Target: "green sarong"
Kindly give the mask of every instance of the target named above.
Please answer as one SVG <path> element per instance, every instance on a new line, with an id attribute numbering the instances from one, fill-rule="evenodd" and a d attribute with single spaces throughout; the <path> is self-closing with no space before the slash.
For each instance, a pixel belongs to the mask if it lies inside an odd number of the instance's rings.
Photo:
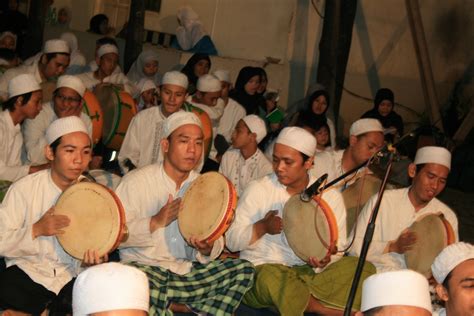
<path id="1" fill-rule="evenodd" d="M 3 201 L 4 197 L 6 194 L 9 188 L 12 183 L 12 182 L 4 180 L 0 180 L 0 204 Z"/>
<path id="2" fill-rule="evenodd" d="M 357 257 L 344 257 L 327 267 L 323 272 L 315 274 L 311 267 L 307 265 L 291 267 L 278 264 L 265 264 L 256 267 L 256 277 L 254 285 L 250 291 L 244 296 L 243 303 L 255 308 L 276 308 L 281 315 L 303 315 L 311 295 L 317 299 L 320 303 L 329 308 L 344 310 L 350 290 L 358 259 Z M 361 302 L 361 289 L 363 281 L 371 275 L 376 273 L 376 269 L 370 262 L 366 262 L 363 271 L 353 306 L 353 310 L 359 310 Z"/>

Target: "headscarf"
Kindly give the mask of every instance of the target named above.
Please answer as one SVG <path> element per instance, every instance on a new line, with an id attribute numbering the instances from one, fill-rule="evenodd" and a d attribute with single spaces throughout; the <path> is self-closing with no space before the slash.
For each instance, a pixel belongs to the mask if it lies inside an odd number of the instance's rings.
<path id="1" fill-rule="evenodd" d="M 199 20 L 199 17 L 195 11 L 191 7 L 187 6 L 182 6 L 184 7 L 179 8 L 177 13 L 177 17 L 181 24 L 176 30 L 176 34 L 177 40 L 179 44 L 183 50 L 190 50 L 207 34 L 202 24 Z"/>
<path id="2" fill-rule="evenodd" d="M 87 31 L 98 34 L 103 34 L 100 29 L 100 26 L 103 21 L 108 21 L 108 17 L 104 14 L 98 14 L 94 16 L 93 16 L 90 21 L 89 30 Z"/>
<path id="3" fill-rule="evenodd" d="M 188 77 L 189 84 L 190 86 L 188 89 L 189 93 L 192 94 L 195 92 L 195 88 L 197 84 L 198 77 L 195 75 L 194 70 L 195 65 L 200 61 L 206 59 L 209 63 L 209 69 L 211 66 L 211 61 L 208 55 L 207 54 L 195 53 L 187 62 L 181 71 L 183 73 Z"/>
<path id="4" fill-rule="evenodd" d="M 153 50 L 143 50 L 130 68 L 129 72 L 127 74 L 128 79 L 132 82 L 136 84 L 142 79 L 146 78 L 151 80 L 158 86 L 160 85 L 161 77 L 157 72 L 153 77 L 149 77 L 144 74 L 143 69 L 146 63 L 151 61 L 155 61 L 159 62 L 159 58 L 157 52 Z"/>
<path id="5" fill-rule="evenodd" d="M 61 11 L 65 11 L 67 16 L 67 19 L 65 23 L 61 24 L 59 24 L 59 20 L 58 22 L 58 25 L 63 25 L 61 26 L 68 27 L 72 19 L 72 10 L 67 6 L 63 6 L 65 7 L 61 7 L 58 11 L 58 17 Z"/>
<path id="6" fill-rule="evenodd" d="M 70 61 L 69 66 L 75 65 L 80 66 L 85 66 L 86 64 L 86 60 L 83 54 L 79 50 L 77 37 L 73 33 L 69 32 L 64 32 L 66 33 L 62 33 L 60 38 L 68 43 L 70 50 Z"/>
<path id="7" fill-rule="evenodd" d="M 255 114 L 258 109 L 258 106 L 264 101 L 262 97 L 257 94 L 253 95 L 249 95 L 245 90 L 245 86 L 250 79 L 255 76 L 260 76 L 261 72 L 257 67 L 246 66 L 241 69 L 236 80 L 235 87 L 228 96 L 240 104 L 245 108 L 247 115 L 251 114 Z"/>

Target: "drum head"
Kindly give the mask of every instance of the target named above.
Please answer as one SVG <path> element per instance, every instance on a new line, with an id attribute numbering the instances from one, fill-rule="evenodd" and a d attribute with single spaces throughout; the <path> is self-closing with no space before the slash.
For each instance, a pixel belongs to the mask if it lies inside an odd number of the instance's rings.
<path id="1" fill-rule="evenodd" d="M 103 122 L 103 116 L 102 109 L 97 98 L 93 93 L 88 90 L 86 90 L 83 97 L 84 102 L 83 103 L 83 111 L 90 117 L 92 124 L 93 132 L 92 130 L 93 142 L 96 145 L 102 136 Z"/>
<path id="2" fill-rule="evenodd" d="M 66 233 L 57 236 L 59 242 L 66 252 L 78 259 L 82 259 L 86 250 L 97 250 L 100 256 L 107 254 L 117 247 L 121 239 L 125 222 L 125 218 L 122 206 L 119 200 L 113 192 L 100 184 L 88 182 L 81 182 L 70 187 L 63 192 L 56 203 L 54 214 L 69 216 L 70 221 L 70 225 L 64 229 Z"/>
<path id="3" fill-rule="evenodd" d="M 232 221 L 236 203 L 236 194 L 232 184 L 222 175 L 216 172 L 208 172 L 197 178 L 190 186 L 186 192 L 183 199 L 183 206 L 178 215 L 178 224 L 182 235 L 188 242 L 190 237 L 194 236 L 201 240 L 213 241 L 219 238 L 226 230 Z"/>
<path id="4" fill-rule="evenodd" d="M 94 92 L 101 106 L 104 116 L 102 134 L 104 144 L 112 137 L 114 132 L 113 129 L 116 123 L 119 119 L 119 111 L 118 107 L 119 101 L 118 95 L 116 91 L 117 88 L 112 85 L 99 85 Z"/>
<path id="5" fill-rule="evenodd" d="M 283 224 L 284 232 L 290 246 L 297 256 L 307 262 L 311 256 L 321 260 L 329 253 L 328 247 L 336 244 L 337 236 L 337 226 L 332 212 L 323 200 L 318 203 L 314 200 L 307 202 L 302 202 L 299 195 L 295 195 L 286 202 L 283 212 Z"/>
<path id="6" fill-rule="evenodd" d="M 412 249 L 406 252 L 405 251 L 405 256 L 407 267 L 420 273 L 427 277 L 431 277 L 431 265 L 436 257 L 449 243 L 447 231 L 445 227 L 444 219 L 440 216 L 435 214 L 430 214 L 412 224 L 410 230 L 415 232 L 417 240 Z M 445 223 L 450 226 L 448 222 Z"/>

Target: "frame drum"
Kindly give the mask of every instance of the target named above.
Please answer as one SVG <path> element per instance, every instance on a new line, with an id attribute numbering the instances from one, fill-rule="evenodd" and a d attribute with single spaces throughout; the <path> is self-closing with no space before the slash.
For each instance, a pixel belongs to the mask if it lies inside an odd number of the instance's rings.
<path id="1" fill-rule="evenodd" d="M 64 191 L 59 198 L 55 206 L 54 214 L 69 216 L 70 221 L 70 225 L 64 229 L 65 233 L 61 235 L 57 235 L 57 239 L 66 252 L 77 259 L 83 259 L 84 253 L 89 249 L 98 251 L 100 257 L 116 249 L 126 234 L 124 210 L 120 201 L 113 191 L 100 184 L 89 182 L 81 182 L 71 186 Z"/>
<path id="2" fill-rule="evenodd" d="M 103 114 L 102 109 L 99 102 L 97 98 L 93 93 L 86 89 L 83 98 L 84 102 L 83 103 L 83 111 L 90 117 L 92 124 L 92 130 L 93 144 L 97 144 L 102 136 L 103 130 Z"/>
<path id="3" fill-rule="evenodd" d="M 181 233 L 188 242 L 190 237 L 196 237 L 200 240 L 210 242 L 214 241 L 224 234 L 232 222 L 237 202 L 237 195 L 232 183 L 224 176 L 217 172 L 208 172 L 198 177 L 190 186 L 184 195 L 182 207 L 178 216 L 178 225 Z"/>
<path id="4" fill-rule="evenodd" d="M 434 260 L 441 251 L 447 246 L 455 241 L 455 234 L 453 229 L 449 222 L 445 219 L 443 215 L 429 214 L 414 222 L 409 229 L 415 233 L 417 238 L 416 242 L 411 250 L 405 252 L 405 259 L 408 268 L 416 271 L 428 277 L 432 276 L 431 267 Z"/>
<path id="5" fill-rule="evenodd" d="M 323 259 L 330 254 L 330 249 L 337 244 L 338 236 L 338 230 L 336 218 L 328 204 L 318 196 L 314 196 L 310 202 L 302 202 L 298 194 L 291 197 L 287 202 L 283 210 L 283 229 L 289 244 L 295 254 L 304 261 L 308 262 L 310 256 L 319 260 Z"/>

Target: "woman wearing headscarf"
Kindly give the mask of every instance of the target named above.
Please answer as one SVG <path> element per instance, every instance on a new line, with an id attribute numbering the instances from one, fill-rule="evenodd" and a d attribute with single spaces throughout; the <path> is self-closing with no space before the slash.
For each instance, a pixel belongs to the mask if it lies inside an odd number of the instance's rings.
<path id="1" fill-rule="evenodd" d="M 92 33 L 103 35 L 107 34 L 109 30 L 108 24 L 109 20 L 107 16 L 104 14 L 97 14 L 91 18 L 90 23 L 89 29 L 88 31 Z"/>
<path id="2" fill-rule="evenodd" d="M 59 8 L 57 19 L 57 26 L 65 28 L 69 28 L 69 25 L 71 21 L 72 17 L 72 12 L 70 8 L 66 6 Z"/>
<path id="3" fill-rule="evenodd" d="M 261 71 L 257 67 L 246 66 L 241 69 L 236 80 L 235 86 L 234 90 L 231 91 L 229 96 L 234 100 L 240 104 L 245 108 L 247 115 L 257 113 L 259 107 L 264 101 L 262 96 L 257 93 L 258 88 L 260 85 L 261 75 Z"/>
<path id="4" fill-rule="evenodd" d="M 177 16 L 179 25 L 176 31 L 176 39 L 171 43 L 171 47 L 185 51 L 197 53 L 201 53 L 211 55 L 217 55 L 218 53 L 212 40 L 205 30 L 196 12 L 190 6 L 185 6 L 178 9 Z"/>
<path id="5" fill-rule="evenodd" d="M 79 49 L 77 37 L 71 32 L 62 33 L 60 38 L 68 43 L 71 52 L 70 55 L 70 62 L 68 67 L 65 74 L 72 74 L 70 75 L 78 74 L 83 72 L 86 65 L 86 61 L 85 57 Z"/>
<path id="6" fill-rule="evenodd" d="M 195 94 L 198 79 L 203 75 L 208 74 L 211 67 L 211 61 L 208 55 L 206 54 L 195 53 L 187 62 L 181 71 L 183 73 L 187 76 L 189 84 L 188 87 L 188 91 L 189 95 Z"/>
<path id="7" fill-rule="evenodd" d="M 386 131 L 385 140 L 393 142 L 394 138 L 398 133 L 398 137 L 399 136 L 403 135 L 403 129 L 404 129 L 402 117 L 394 111 L 394 92 L 387 88 L 382 88 L 377 91 L 374 101 L 374 108 L 364 113 L 361 118 L 374 118 L 379 120 Z"/>
<path id="8" fill-rule="evenodd" d="M 128 79 L 134 84 L 138 84 L 139 81 L 143 79 L 149 79 L 153 81 L 156 86 L 160 86 L 161 77 L 158 72 L 159 62 L 158 53 L 153 50 L 146 50 L 142 51 L 130 68 L 129 72 L 127 74 Z"/>
<path id="9" fill-rule="evenodd" d="M 16 51 L 17 43 L 17 35 L 12 32 L 8 31 L 5 31 L 0 34 L 0 48 L 5 48 L 9 49 L 13 51 Z"/>

